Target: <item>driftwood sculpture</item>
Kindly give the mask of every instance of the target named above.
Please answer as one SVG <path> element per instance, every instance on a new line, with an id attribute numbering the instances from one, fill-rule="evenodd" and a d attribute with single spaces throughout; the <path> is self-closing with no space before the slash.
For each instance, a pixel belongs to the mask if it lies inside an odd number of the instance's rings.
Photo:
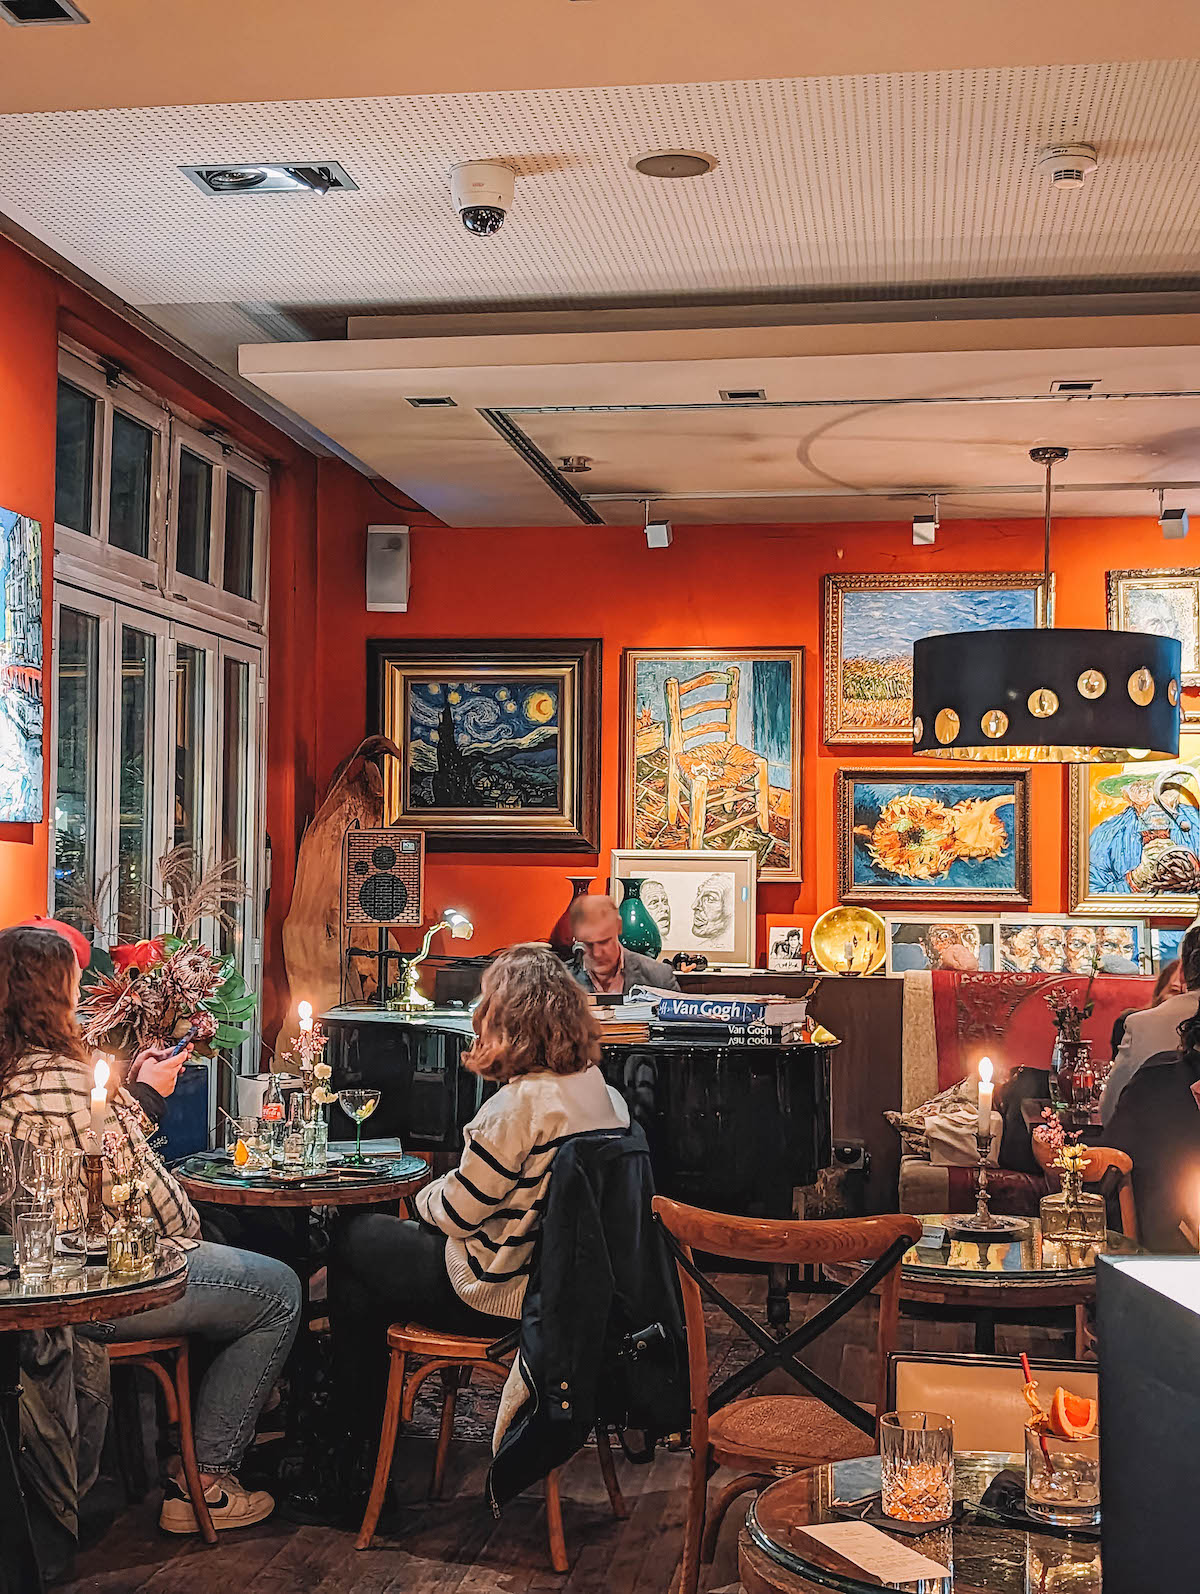
<path id="1" fill-rule="evenodd" d="M 292 898 L 282 932 L 284 958 L 289 986 L 288 1010 L 276 1043 L 276 1055 L 282 1055 L 297 1032 L 296 1003 L 303 998 L 311 1002 L 317 1014 L 338 1003 L 341 997 L 341 872 L 344 832 L 353 825 L 374 829 L 384 823 L 384 783 L 380 764 L 385 753 L 400 758 L 400 749 L 386 736 L 375 735 L 365 738 L 334 774 L 326 796 L 300 842 Z M 352 1000 L 363 995 L 359 970 L 348 970 L 347 997 Z"/>

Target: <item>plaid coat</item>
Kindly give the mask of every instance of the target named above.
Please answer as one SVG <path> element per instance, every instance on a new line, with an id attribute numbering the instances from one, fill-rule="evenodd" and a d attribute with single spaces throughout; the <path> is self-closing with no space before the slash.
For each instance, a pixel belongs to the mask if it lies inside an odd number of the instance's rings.
<path id="1" fill-rule="evenodd" d="M 0 1099 L 0 1132 L 23 1141 L 34 1128 L 47 1128 L 66 1149 L 81 1152 L 96 1149 L 90 1135 L 92 1074 L 83 1062 L 37 1050 L 24 1055 L 5 1084 Z M 141 1203 L 144 1214 L 154 1218 L 161 1233 L 178 1241 L 199 1240 L 200 1222 L 189 1198 L 147 1144 L 147 1131 L 151 1126 L 132 1096 L 121 1087 L 110 1102 L 104 1128 L 124 1134 L 136 1146 L 145 1148 L 143 1165 L 148 1187 Z M 111 1175 L 106 1162 L 104 1172 L 104 1203 L 109 1212 L 115 1211 L 111 1198 Z"/>

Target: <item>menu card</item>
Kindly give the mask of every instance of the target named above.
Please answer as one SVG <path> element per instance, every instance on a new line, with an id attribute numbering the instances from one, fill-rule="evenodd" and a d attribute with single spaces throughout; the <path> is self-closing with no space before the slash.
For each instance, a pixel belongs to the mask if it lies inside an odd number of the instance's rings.
<path id="1" fill-rule="evenodd" d="M 947 1567 L 926 1557 L 869 1524 L 852 1521 L 844 1521 L 818 1525 L 795 1526 L 792 1531 L 796 1536 L 811 1539 L 855 1567 L 880 1580 L 883 1586 L 938 1578 L 949 1579 L 951 1574 Z"/>

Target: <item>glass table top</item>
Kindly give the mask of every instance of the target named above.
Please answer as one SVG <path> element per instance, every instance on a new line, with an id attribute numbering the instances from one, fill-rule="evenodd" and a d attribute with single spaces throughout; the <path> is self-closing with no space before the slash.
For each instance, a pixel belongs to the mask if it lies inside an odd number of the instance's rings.
<path id="1" fill-rule="evenodd" d="M 1095 1249 L 1089 1245 L 1043 1240 L 1039 1219 L 1027 1219 L 1028 1229 L 1021 1236 L 1001 1238 L 988 1244 L 947 1233 L 945 1225 L 954 1215 L 934 1214 L 920 1217 L 924 1232 L 921 1240 L 902 1256 L 903 1274 L 918 1277 L 962 1278 L 964 1274 L 975 1275 L 974 1282 L 985 1283 L 990 1279 L 997 1283 L 1060 1279 L 1065 1274 L 1095 1271 Z M 1105 1250 L 1109 1254 L 1137 1254 L 1139 1247 L 1116 1231 L 1108 1231 Z"/>
<path id="2" fill-rule="evenodd" d="M 202 1152 L 188 1156 L 174 1166 L 176 1175 L 208 1184 L 264 1190 L 311 1190 L 366 1187 L 376 1184 L 415 1179 L 429 1172 L 428 1164 L 423 1158 L 410 1154 L 388 1157 L 370 1157 L 369 1164 L 361 1172 L 348 1168 L 344 1156 L 331 1156 L 326 1174 L 295 1180 L 282 1180 L 265 1171 L 247 1174 L 238 1171 L 225 1152 Z"/>
<path id="3" fill-rule="evenodd" d="M 1023 1458 L 997 1454 L 959 1452 L 955 1458 L 955 1498 L 969 1504 L 960 1521 L 923 1535 L 895 1534 L 897 1541 L 949 1569 L 952 1577 L 883 1585 L 917 1594 L 1067 1594 L 1101 1594 L 1100 1540 L 1029 1531 L 971 1512 L 995 1475 L 1010 1465 L 1023 1471 Z M 854 1502 L 880 1489 L 880 1458 L 872 1456 L 805 1471 L 770 1486 L 757 1498 L 747 1518 L 748 1536 L 761 1553 L 808 1585 L 845 1594 L 868 1594 L 881 1588 L 877 1580 L 836 1567 L 816 1543 L 802 1535 L 803 1526 L 848 1520 L 832 1508 L 835 1500 Z"/>
<path id="4" fill-rule="evenodd" d="M 72 1275 L 54 1276 L 41 1280 L 22 1280 L 18 1275 L 0 1276 L 0 1307 L 9 1307 L 21 1303 L 42 1305 L 61 1301 L 66 1298 L 113 1296 L 168 1282 L 186 1272 L 186 1254 L 174 1245 L 161 1241 L 153 1270 L 143 1277 L 132 1279 L 110 1275 L 106 1262 L 101 1256 L 94 1256 L 82 1272 Z M 13 1242 L 10 1236 L 0 1236 L 0 1274 L 7 1275 L 13 1264 Z"/>

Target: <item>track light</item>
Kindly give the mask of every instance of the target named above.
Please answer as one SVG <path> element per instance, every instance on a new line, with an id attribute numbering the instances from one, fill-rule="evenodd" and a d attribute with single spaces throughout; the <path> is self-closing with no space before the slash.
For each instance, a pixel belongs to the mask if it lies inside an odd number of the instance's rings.
<path id="1" fill-rule="evenodd" d="M 1163 502 L 1163 489 L 1159 489 L 1158 495 L 1159 503 L 1158 522 L 1165 539 L 1180 540 L 1186 538 L 1189 528 L 1189 518 L 1187 509 L 1183 507 L 1166 509 Z"/>
<path id="2" fill-rule="evenodd" d="M 644 529 L 648 548 L 668 548 L 672 544 L 673 532 L 671 524 L 668 520 L 650 520 L 650 501 L 645 501 L 645 525 Z"/>
<path id="3" fill-rule="evenodd" d="M 934 543 L 939 525 L 938 508 L 938 497 L 934 495 L 932 512 L 914 515 L 912 522 L 912 540 L 914 546 L 930 545 Z"/>

